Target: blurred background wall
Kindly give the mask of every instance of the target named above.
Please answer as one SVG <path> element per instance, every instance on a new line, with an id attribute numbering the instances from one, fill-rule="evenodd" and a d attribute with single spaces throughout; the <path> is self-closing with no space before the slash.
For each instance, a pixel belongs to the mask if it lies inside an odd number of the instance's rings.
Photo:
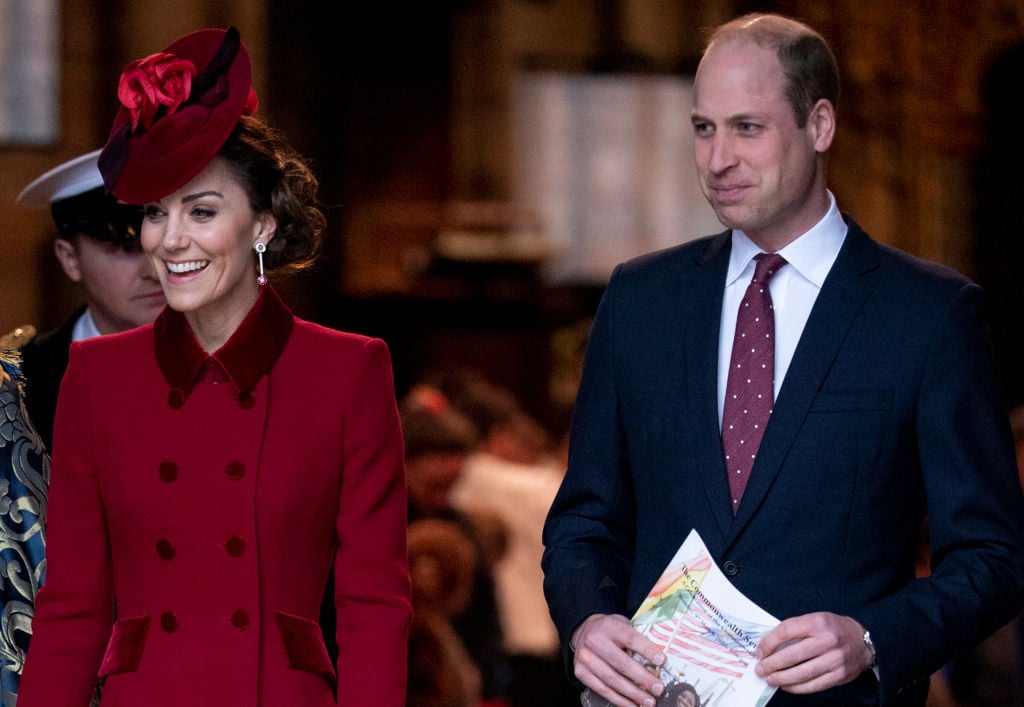
<path id="1" fill-rule="evenodd" d="M 48 213 L 17 208 L 14 197 L 36 175 L 64 160 L 102 145 L 116 108 L 116 85 L 122 66 L 199 27 L 236 25 L 253 56 L 262 116 L 281 129 L 316 166 L 329 219 L 329 247 L 319 268 L 301 278 L 277 283 L 298 314 L 326 324 L 384 337 L 392 348 L 399 389 L 432 365 L 473 365 L 518 393 L 538 417 L 554 422 L 571 399 L 585 327 L 602 289 L 606 260 L 661 244 L 683 218 L 671 210 L 693 192 L 680 182 L 692 171 L 685 95 L 707 28 L 749 10 L 779 11 L 806 20 L 828 38 L 839 59 L 843 81 L 839 133 L 830 158 L 830 181 L 841 207 L 879 240 L 953 267 L 981 281 L 992 295 L 993 326 L 1011 399 L 1024 398 L 1024 368 L 1016 358 L 1024 332 L 1012 308 L 1024 301 L 1024 279 L 1015 273 L 1024 245 L 1022 140 L 1009 111 L 1024 87 L 1024 5 L 1019 0 L 927 1 L 794 0 L 783 2 L 632 0 L 436 0 L 424 3 L 238 0 L 53 0 L 56 133 L 44 142 L 0 138 L 0 332 L 28 322 L 45 331 L 62 321 L 78 302 L 50 253 L 53 233 Z M 713 231 L 698 197 L 678 242 Z M 46 24 L 24 12 L 20 42 L 45 41 Z M 573 274 L 571 264 L 596 252 L 602 260 Z M 3 0 L 6 14 L 29 6 L 32 0 Z M 10 64 L 10 38 L 0 48 L 0 61 Z"/>

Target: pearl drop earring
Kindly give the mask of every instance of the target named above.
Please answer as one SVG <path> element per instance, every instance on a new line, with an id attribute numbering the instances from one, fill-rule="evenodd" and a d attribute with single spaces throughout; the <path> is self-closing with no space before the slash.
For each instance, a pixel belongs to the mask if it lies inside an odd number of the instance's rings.
<path id="1" fill-rule="evenodd" d="M 258 257 L 258 265 L 259 267 L 257 281 L 260 286 L 264 286 L 267 282 L 267 278 L 264 271 L 263 254 L 266 250 L 266 245 L 261 242 L 257 242 L 254 247 Z"/>

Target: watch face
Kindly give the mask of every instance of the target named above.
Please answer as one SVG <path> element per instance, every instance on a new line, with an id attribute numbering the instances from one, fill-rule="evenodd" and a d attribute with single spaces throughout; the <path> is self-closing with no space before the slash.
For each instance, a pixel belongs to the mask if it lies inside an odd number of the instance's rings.
<path id="1" fill-rule="evenodd" d="M 868 669 L 874 669 L 877 664 L 877 652 L 873 642 L 869 631 L 865 631 L 863 638 L 863 642 L 869 649 L 871 653 L 871 662 Z"/>

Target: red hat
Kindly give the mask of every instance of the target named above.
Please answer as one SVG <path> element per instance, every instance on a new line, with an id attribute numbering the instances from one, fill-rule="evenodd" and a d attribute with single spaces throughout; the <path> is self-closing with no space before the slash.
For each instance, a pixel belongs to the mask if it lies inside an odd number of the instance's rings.
<path id="1" fill-rule="evenodd" d="M 159 53 L 131 62 L 121 76 L 118 93 L 122 105 L 114 121 L 108 140 L 99 157 L 99 167 L 107 190 L 126 203 L 142 204 L 165 197 L 185 185 L 204 169 L 220 150 L 243 115 L 253 115 L 259 102 L 251 85 L 251 61 L 237 30 L 232 27 L 227 30 L 205 29 L 185 35 Z"/>

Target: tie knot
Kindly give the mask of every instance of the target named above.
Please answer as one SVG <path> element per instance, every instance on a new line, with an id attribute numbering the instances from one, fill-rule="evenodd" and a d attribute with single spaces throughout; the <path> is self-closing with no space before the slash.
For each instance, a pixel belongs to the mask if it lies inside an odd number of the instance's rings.
<path id="1" fill-rule="evenodd" d="M 755 256 L 755 272 L 752 281 L 766 284 L 769 283 L 774 276 L 787 262 L 784 257 L 776 253 L 761 253 Z"/>

